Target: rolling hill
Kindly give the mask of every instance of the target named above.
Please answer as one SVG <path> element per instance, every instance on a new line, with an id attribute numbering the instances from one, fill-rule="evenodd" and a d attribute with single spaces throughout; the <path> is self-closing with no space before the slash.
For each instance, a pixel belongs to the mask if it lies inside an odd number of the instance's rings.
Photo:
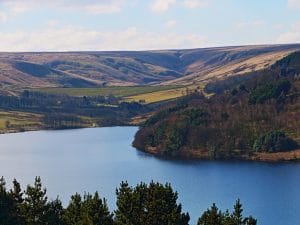
<path id="1" fill-rule="evenodd" d="M 295 51 L 300 50 L 300 44 L 294 44 L 292 45 L 270 45 L 226 47 L 183 50 L 139 51 L 115 52 L 72 52 L 30 53 L 0 53 L 0 92 L 8 94 L 26 88 L 65 87 L 90 87 L 113 86 L 159 85 L 187 85 L 214 80 L 224 79 L 231 76 L 239 75 L 263 69 L 268 67 L 278 60 Z"/>

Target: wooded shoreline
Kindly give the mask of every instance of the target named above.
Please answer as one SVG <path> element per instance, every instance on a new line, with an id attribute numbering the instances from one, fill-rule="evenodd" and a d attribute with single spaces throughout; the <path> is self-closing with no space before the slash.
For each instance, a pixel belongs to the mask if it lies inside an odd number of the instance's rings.
<path id="1" fill-rule="evenodd" d="M 141 151 L 152 155 L 159 158 L 170 160 L 180 160 L 203 161 L 242 161 L 265 162 L 275 163 L 280 162 L 300 162 L 300 149 L 295 150 L 286 152 L 281 152 L 271 153 L 263 152 L 259 153 L 259 152 L 251 154 L 246 155 L 235 156 L 224 158 L 220 158 L 212 159 L 209 154 L 209 150 L 187 150 L 183 151 L 178 155 L 173 157 L 169 156 L 161 155 L 156 149 L 152 147 L 145 150 L 139 150 Z"/>

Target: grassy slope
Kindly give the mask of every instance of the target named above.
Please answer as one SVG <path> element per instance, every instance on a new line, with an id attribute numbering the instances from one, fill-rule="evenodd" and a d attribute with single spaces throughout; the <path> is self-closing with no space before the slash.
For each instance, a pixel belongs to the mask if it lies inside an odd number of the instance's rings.
<path id="1" fill-rule="evenodd" d="M 23 130 L 34 130 L 38 128 L 42 127 L 42 121 L 41 123 L 42 115 L 34 113 L 30 113 L 14 111 L 0 111 L 0 132 L 11 132 Z M 10 126 L 6 127 L 6 122 L 9 121 L 9 125 Z"/>
<path id="2" fill-rule="evenodd" d="M 30 89 L 36 91 L 53 94 L 64 94 L 74 96 L 107 96 L 112 95 L 116 97 L 124 98 L 125 101 L 131 101 L 148 103 L 152 103 L 165 101 L 181 97 L 186 95 L 191 92 L 197 91 L 202 91 L 205 83 L 199 85 L 179 86 L 181 85 L 156 86 L 128 86 L 114 87 L 88 88 L 48 88 Z"/>
<path id="3" fill-rule="evenodd" d="M 273 64 L 280 59 L 281 59 L 292 53 L 294 51 L 284 50 L 285 51 L 273 52 L 269 53 L 269 52 L 258 55 L 254 57 L 232 60 L 231 62 L 215 67 L 213 67 L 207 70 L 202 71 L 201 69 L 197 71 L 197 70 L 193 69 L 193 73 L 187 76 L 182 77 L 177 79 L 162 83 L 166 85 L 179 84 L 190 85 L 196 82 L 208 82 L 215 79 L 220 80 L 226 79 L 229 77 L 240 75 L 257 71 L 268 68 L 269 66 Z M 196 65 L 192 65 L 192 67 L 196 67 Z"/>
<path id="4" fill-rule="evenodd" d="M 73 96 L 96 96 L 98 95 L 103 96 L 107 96 L 112 95 L 116 97 L 126 97 L 139 95 L 161 91 L 175 89 L 176 89 L 180 86 L 172 85 L 174 86 L 119 86 L 104 87 L 94 88 L 51 88 L 37 89 L 33 89 L 35 90 L 48 93 L 59 94 L 65 94 Z"/>
<path id="5" fill-rule="evenodd" d="M 92 87 L 104 85 L 108 86 L 127 86 L 163 84 L 168 85 L 173 84 L 188 85 L 205 80 L 218 79 L 222 79 L 226 77 L 258 70 L 267 67 L 275 61 L 292 51 L 300 49 L 300 45 L 272 45 L 270 46 L 247 46 L 180 50 L 129 52 L 78 52 L 56 53 L 0 53 L 0 93 L 4 87 L 7 93 L 10 89 L 57 87 Z"/>
<path id="6" fill-rule="evenodd" d="M 0 109 L 0 133 L 16 132 L 25 131 L 38 130 L 42 129 L 46 129 L 46 125 L 44 124 L 43 119 L 44 115 L 42 114 L 17 111 L 1 111 Z M 96 123 L 97 125 L 97 118 L 92 118 L 84 116 L 80 116 L 81 121 L 80 124 L 83 127 L 91 127 L 95 126 Z M 9 122 L 9 126 L 7 128 L 7 121 Z"/>

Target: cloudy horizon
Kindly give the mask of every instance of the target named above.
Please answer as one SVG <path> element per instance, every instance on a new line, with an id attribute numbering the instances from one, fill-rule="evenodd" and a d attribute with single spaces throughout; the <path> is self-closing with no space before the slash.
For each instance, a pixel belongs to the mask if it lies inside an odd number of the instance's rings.
<path id="1" fill-rule="evenodd" d="M 271 0 L 242 2 L 237 0 L 148 0 L 144 1 L 138 0 L 87 0 L 83 1 L 77 0 L 57 0 L 47 1 L 29 0 L 25 1 L 19 0 L 0 0 L 0 51 L 96 51 L 180 49 L 210 47 L 247 45 L 300 43 L 300 0 L 279 0 L 275 2 Z"/>

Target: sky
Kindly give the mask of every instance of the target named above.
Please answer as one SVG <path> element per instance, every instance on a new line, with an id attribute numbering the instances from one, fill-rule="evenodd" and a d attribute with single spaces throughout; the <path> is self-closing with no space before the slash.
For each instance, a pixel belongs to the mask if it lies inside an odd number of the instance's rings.
<path id="1" fill-rule="evenodd" d="M 180 49 L 240 45 L 269 44 L 300 43 L 300 0 L 48 0 L 0 0 L 0 51 L 85 51 L 130 50 Z"/>

